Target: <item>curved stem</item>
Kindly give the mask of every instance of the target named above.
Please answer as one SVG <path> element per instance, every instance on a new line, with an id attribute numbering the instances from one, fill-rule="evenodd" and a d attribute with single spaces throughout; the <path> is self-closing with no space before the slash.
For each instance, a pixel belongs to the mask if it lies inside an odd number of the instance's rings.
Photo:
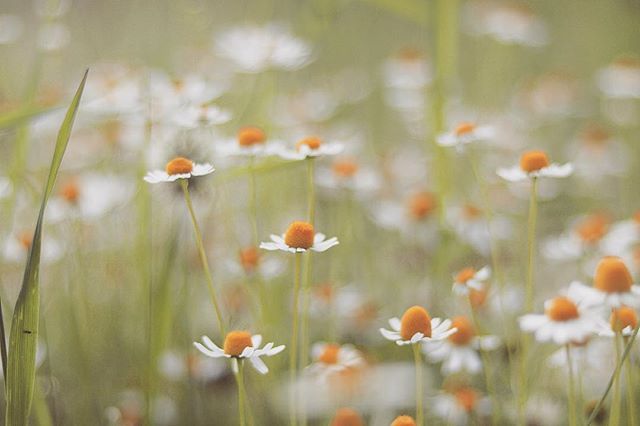
<path id="1" fill-rule="evenodd" d="M 290 417 L 290 425 L 295 426 L 297 423 L 297 405 L 295 387 L 295 383 L 297 371 L 298 322 L 300 283 L 301 255 L 300 252 L 295 254 L 293 301 L 292 312 L 293 317 L 292 324 L 292 332 L 290 341 L 289 362 L 290 386 L 290 399 L 289 403 Z"/>
<path id="2" fill-rule="evenodd" d="M 416 386 L 416 424 L 419 426 L 423 426 L 424 424 L 423 394 L 422 371 L 422 362 L 420 352 L 420 343 L 416 343 L 412 345 L 414 357 L 415 368 Z"/>
<path id="3" fill-rule="evenodd" d="M 572 357 L 571 359 L 570 343 L 565 346 L 566 350 L 566 354 L 567 362 L 569 370 L 568 387 L 568 404 L 569 426 L 577 426 L 576 411 L 576 403 L 575 396 L 574 379 Z"/>
<path id="4" fill-rule="evenodd" d="M 202 234 L 196 218 L 188 188 L 188 179 L 180 179 L 180 184 L 184 194 L 185 199 L 192 223 L 196 240 L 196 243 L 200 258 L 207 281 L 208 288 L 217 319 L 220 331 L 222 335 L 226 334 L 225 328 L 220 308 L 218 303 L 211 273 L 202 238 Z"/>

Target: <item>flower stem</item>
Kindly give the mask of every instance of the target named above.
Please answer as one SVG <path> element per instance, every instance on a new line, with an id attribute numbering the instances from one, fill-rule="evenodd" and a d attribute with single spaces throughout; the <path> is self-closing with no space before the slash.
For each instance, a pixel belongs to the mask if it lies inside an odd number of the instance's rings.
<path id="1" fill-rule="evenodd" d="M 238 388 L 238 399 L 239 421 L 239 426 L 246 426 L 245 413 L 246 396 L 245 392 L 243 378 L 244 362 L 240 358 L 238 361 L 238 371 L 236 375 L 237 384 Z"/>
<path id="2" fill-rule="evenodd" d="M 315 194 L 314 171 L 314 159 L 310 157 L 306 159 L 307 167 L 307 183 L 308 203 L 308 207 L 309 223 L 314 225 L 315 219 Z"/>
<path id="3" fill-rule="evenodd" d="M 200 258 L 207 281 L 208 288 L 217 319 L 220 331 L 222 335 L 226 334 L 225 328 L 220 308 L 218 302 L 208 261 L 204 247 L 201 231 L 196 218 L 188 188 L 188 179 L 181 179 L 180 184 L 184 194 L 185 199 L 190 216 L 193 225 L 196 243 Z"/>
<path id="4" fill-rule="evenodd" d="M 416 386 L 416 424 L 419 426 L 424 426 L 423 394 L 422 371 L 422 362 L 420 352 L 420 343 L 416 343 L 412 345 L 414 357 L 415 368 Z"/>
<path id="5" fill-rule="evenodd" d="M 613 340 L 615 349 L 616 359 L 616 368 L 614 378 L 612 402 L 611 403 L 611 414 L 609 420 L 609 426 L 615 426 L 619 425 L 620 421 L 621 399 L 621 393 L 620 372 L 622 363 L 621 360 L 620 346 L 618 340 L 619 340 L 617 332 Z"/>
<path id="6" fill-rule="evenodd" d="M 534 262 L 536 246 L 536 232 L 537 210 L 537 178 L 533 177 L 531 183 L 531 188 L 528 223 L 528 258 L 525 303 L 525 312 L 531 312 L 533 309 L 533 297 L 534 275 Z"/>
<path id="7" fill-rule="evenodd" d="M 627 372 L 626 370 L 627 393 L 627 407 L 628 411 L 627 415 L 628 419 L 628 424 L 631 426 L 636 426 L 636 419 L 635 412 L 636 408 L 635 399 L 634 382 L 633 378 L 634 374 L 633 364 L 630 358 L 626 359 L 626 364 Z M 623 342 L 628 343 L 628 337 L 625 337 Z"/>
<path id="8" fill-rule="evenodd" d="M 295 381 L 297 372 L 298 320 L 299 304 L 300 282 L 301 256 L 300 252 L 295 254 L 293 301 L 292 312 L 293 317 L 292 324 L 292 332 L 290 341 L 289 362 L 290 386 L 290 398 L 289 402 L 290 418 L 290 426 L 296 426 L 297 422 L 297 405 L 295 387 Z"/>
<path id="9" fill-rule="evenodd" d="M 569 370 L 568 387 L 568 404 L 569 426 L 577 426 L 576 411 L 576 404 L 574 383 L 573 366 L 571 355 L 570 344 L 566 344 L 566 354 L 567 362 Z"/>
<path id="10" fill-rule="evenodd" d="M 257 194 L 256 175 L 254 165 L 255 158 L 252 154 L 249 161 L 249 206 L 253 236 L 253 244 L 257 247 L 259 243 L 257 219 Z"/>

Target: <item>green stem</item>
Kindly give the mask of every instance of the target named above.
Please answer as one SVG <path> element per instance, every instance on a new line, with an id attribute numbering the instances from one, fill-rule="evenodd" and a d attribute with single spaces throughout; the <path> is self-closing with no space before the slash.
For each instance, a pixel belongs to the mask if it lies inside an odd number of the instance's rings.
<path id="1" fill-rule="evenodd" d="M 304 366 L 308 364 L 310 342 L 309 335 L 309 317 L 310 295 L 311 260 L 312 253 L 309 249 L 305 257 L 304 272 L 305 270 L 302 288 L 302 296 L 303 300 L 302 305 L 301 343 L 300 365 Z M 306 426 L 307 423 L 305 405 L 303 408 L 301 422 L 302 426 Z"/>
<path id="2" fill-rule="evenodd" d="M 621 368 L 616 368 L 615 372 L 613 394 L 611 406 L 611 414 L 609 420 L 609 426 L 615 426 L 619 425 L 620 421 L 621 399 L 621 393 L 620 372 Z M 615 349 L 616 359 L 616 366 L 620 366 L 622 365 L 620 349 L 618 334 L 617 332 L 613 340 Z"/>
<path id="3" fill-rule="evenodd" d="M 309 224 L 310 222 L 313 226 L 315 222 L 315 194 L 314 171 L 314 158 L 310 157 L 306 159 L 307 167 L 307 182 L 308 202 L 308 206 Z"/>
<path id="4" fill-rule="evenodd" d="M 253 240 L 254 246 L 258 247 L 259 241 L 258 227 L 257 220 L 257 194 L 256 175 L 254 165 L 255 158 L 252 154 L 249 161 L 249 177 L 250 175 L 249 184 L 249 206 L 251 219 L 251 223 L 253 234 Z"/>
<path id="5" fill-rule="evenodd" d="M 422 362 L 420 352 L 420 343 L 416 343 L 412 345 L 414 357 L 415 368 L 416 386 L 416 425 L 420 426 L 424 426 L 423 390 L 422 373 Z"/>
<path id="6" fill-rule="evenodd" d="M 569 426 L 577 426 L 576 411 L 576 402 L 575 395 L 574 382 L 573 365 L 571 355 L 570 344 L 566 344 L 566 354 L 568 367 L 569 369 L 568 396 Z"/>
<path id="7" fill-rule="evenodd" d="M 238 388 L 238 399 L 239 421 L 239 426 L 245 426 L 246 422 L 245 417 L 246 393 L 245 393 L 243 373 L 244 371 L 244 363 L 242 359 L 238 359 L 238 371 L 236 375 L 237 384 Z"/>
<path id="8" fill-rule="evenodd" d="M 531 188 L 528 225 L 528 255 L 527 274 L 526 285 L 525 308 L 525 312 L 531 312 L 533 309 L 533 297 L 534 275 L 534 264 L 536 245 L 536 232 L 537 210 L 537 178 L 533 177 L 531 183 Z"/>
<path id="9" fill-rule="evenodd" d="M 204 247 L 201 231 L 196 218 L 188 188 L 188 179 L 181 179 L 180 182 L 193 226 L 196 240 L 196 243 L 200 258 L 207 281 L 208 288 L 217 319 L 220 331 L 222 335 L 226 334 L 225 328 L 220 308 L 218 302 L 208 261 Z"/>
<path id="10" fill-rule="evenodd" d="M 290 386 L 290 398 L 289 402 L 290 418 L 290 426 L 297 426 L 297 401 L 295 389 L 295 383 L 297 372 L 298 320 L 299 304 L 300 282 L 301 256 L 300 252 L 295 254 L 293 301 L 292 312 L 293 319 L 292 322 L 292 332 L 290 341 L 289 362 Z"/>
<path id="11" fill-rule="evenodd" d="M 634 386 L 635 384 L 633 379 L 634 373 L 632 361 L 629 357 L 626 361 L 626 367 L 627 369 L 626 374 L 627 394 L 628 424 L 631 426 L 636 426 L 636 414 L 635 393 Z M 627 343 L 628 338 L 626 336 L 624 339 L 625 343 Z"/>

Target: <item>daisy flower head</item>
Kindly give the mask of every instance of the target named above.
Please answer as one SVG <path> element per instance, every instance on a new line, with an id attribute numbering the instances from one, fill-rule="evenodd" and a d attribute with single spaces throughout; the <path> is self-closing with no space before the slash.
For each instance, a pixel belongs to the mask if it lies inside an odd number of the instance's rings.
<path id="1" fill-rule="evenodd" d="M 519 165 L 509 168 L 498 168 L 497 175 L 510 182 L 515 182 L 542 177 L 562 178 L 571 175 L 573 171 L 573 165 L 570 163 L 560 165 L 556 163 L 550 163 L 548 156 L 544 151 L 536 150 L 532 150 L 522 154 Z"/>
<path id="2" fill-rule="evenodd" d="M 638 316 L 636 310 L 627 306 L 621 306 L 621 307 L 612 309 L 609 321 L 610 321 L 611 330 L 615 333 L 619 333 L 624 336 L 628 336 L 632 335 L 634 330 L 638 327 Z"/>
<path id="3" fill-rule="evenodd" d="M 285 159 L 298 160 L 309 158 L 313 158 L 325 156 L 330 156 L 339 154 L 344 150 L 344 146 L 339 143 L 326 143 L 318 137 L 314 136 L 310 136 L 302 139 L 296 143 L 295 150 L 286 149 L 282 149 L 279 155 Z"/>
<path id="4" fill-rule="evenodd" d="M 452 318 L 452 327 L 457 329 L 457 332 L 451 335 L 445 340 L 434 342 L 424 342 L 422 346 L 423 351 L 429 360 L 433 362 L 442 362 L 442 374 L 452 374 L 463 371 L 473 374 L 480 372 L 482 369 L 482 363 L 478 351 L 483 350 L 493 350 L 498 348 L 499 344 L 499 339 L 495 336 L 478 336 L 475 328 L 471 321 L 466 317 L 462 316 Z"/>
<path id="5" fill-rule="evenodd" d="M 415 421 L 411 416 L 405 415 L 400 415 L 393 420 L 390 426 L 416 426 L 416 422 Z"/>
<path id="6" fill-rule="evenodd" d="M 360 352 L 351 345 L 340 345 L 333 343 L 318 342 L 312 346 L 311 352 L 314 362 L 308 367 L 308 371 L 321 377 L 325 377 L 333 373 L 337 373 L 349 368 L 354 368 L 363 365 L 364 361 Z"/>
<path id="7" fill-rule="evenodd" d="M 487 265 L 479 270 L 469 267 L 463 269 L 457 273 L 454 279 L 453 288 L 454 293 L 464 296 L 468 295 L 470 289 L 481 291 L 485 288 L 485 282 L 491 277 L 491 270 Z"/>
<path id="8" fill-rule="evenodd" d="M 401 346 L 420 342 L 444 340 L 453 334 L 457 332 L 457 328 L 451 328 L 451 321 L 447 319 L 443 320 L 439 318 L 431 318 L 427 311 L 423 307 L 415 305 L 406 310 L 401 319 L 395 317 L 388 320 L 392 330 L 388 330 L 383 328 L 379 329 L 382 335 L 388 340 L 395 341 L 397 345 Z"/>
<path id="9" fill-rule="evenodd" d="M 181 157 L 176 157 L 167 163 L 164 171 L 162 170 L 155 170 L 147 173 L 143 180 L 149 183 L 173 182 L 179 179 L 189 179 L 193 177 L 204 176 L 210 174 L 215 170 L 211 164 L 207 163 L 199 164 L 194 162 L 187 158 Z"/>
<path id="10" fill-rule="evenodd" d="M 448 132 L 442 134 L 436 139 L 439 145 L 447 147 L 454 147 L 460 151 L 468 144 L 488 140 L 494 136 L 495 132 L 493 127 L 489 126 L 480 126 L 471 122 L 460 122 L 455 128 Z"/>
<path id="11" fill-rule="evenodd" d="M 616 308 L 623 305 L 636 307 L 640 305 L 640 286 L 635 284 L 630 272 L 625 263 L 620 257 L 614 256 L 606 256 L 599 261 L 596 268 L 594 278 L 593 287 L 588 287 L 582 284 L 576 283 L 570 287 L 569 291 L 573 293 L 575 297 L 584 299 L 599 305 L 611 308 Z"/>
<path id="12" fill-rule="evenodd" d="M 214 358 L 229 358 L 232 362 L 232 368 L 234 372 L 238 371 L 238 362 L 247 359 L 260 374 L 266 374 L 269 370 L 260 357 L 265 356 L 274 356 L 281 352 L 285 349 L 285 345 L 276 346 L 271 342 L 267 344 L 261 349 L 259 347 L 262 341 L 262 335 L 252 335 L 246 331 L 229 331 L 224 340 L 223 348 L 218 347 L 208 336 L 202 336 L 202 343 L 198 342 L 194 342 L 194 346 L 202 353 L 207 356 Z"/>
<path id="13" fill-rule="evenodd" d="M 569 296 L 559 296 L 546 301 L 544 305 L 545 309 L 545 314 L 528 314 L 519 318 L 519 324 L 521 329 L 526 332 L 534 332 L 537 340 L 541 342 L 552 342 L 559 345 L 563 345 L 575 342 L 582 342 L 592 336 L 607 330 L 607 326 L 590 304 L 585 301 L 579 302 L 571 296 L 575 293 L 569 292 Z"/>
<path id="14" fill-rule="evenodd" d="M 484 397 L 474 388 L 464 385 L 455 385 L 434 398 L 433 405 L 434 413 L 439 417 L 447 421 L 448 424 L 457 425 L 464 425 L 468 424 L 470 418 L 488 414 L 490 407 L 490 402 L 488 398 Z"/>
<path id="15" fill-rule="evenodd" d="M 318 252 L 323 252 L 334 246 L 339 244 L 337 237 L 326 239 L 325 235 L 321 233 L 315 233 L 314 226 L 308 222 L 300 221 L 293 221 L 290 225 L 285 233 L 280 236 L 273 234 L 270 237 L 272 242 L 261 242 L 260 248 L 271 251 L 280 250 L 295 253 L 305 252 L 311 250 Z"/>
<path id="16" fill-rule="evenodd" d="M 228 122 L 232 117 L 228 111 L 210 103 L 203 103 L 198 105 L 190 105 L 174 113 L 173 121 L 177 126 L 189 129 L 219 125 Z"/>
<path id="17" fill-rule="evenodd" d="M 330 426 L 364 426 L 365 424 L 363 419 L 361 415 L 355 410 L 347 407 L 343 407 L 338 409 L 335 414 L 331 422 Z"/>
<path id="18" fill-rule="evenodd" d="M 217 151 L 224 156 L 247 156 L 251 157 L 260 156 L 265 156 L 279 153 L 282 149 L 279 143 L 275 142 L 268 142 L 267 134 L 261 128 L 253 126 L 248 126 L 240 129 L 237 134 L 235 139 L 226 141 L 216 147 Z"/>
<path id="19" fill-rule="evenodd" d="M 597 76 L 598 87 L 608 98 L 625 99 L 640 98 L 640 58 L 633 56 L 624 56 L 617 59 L 600 71 Z"/>

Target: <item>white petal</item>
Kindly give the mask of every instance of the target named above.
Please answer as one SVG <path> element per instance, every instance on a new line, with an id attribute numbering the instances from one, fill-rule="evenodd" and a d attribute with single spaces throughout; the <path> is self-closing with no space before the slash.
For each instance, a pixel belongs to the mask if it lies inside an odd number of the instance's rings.
<path id="1" fill-rule="evenodd" d="M 269 372 L 268 368 L 264 362 L 257 356 L 254 356 L 249 358 L 249 360 L 254 368 L 261 374 L 265 374 Z"/>
<path id="2" fill-rule="evenodd" d="M 224 355 L 217 352 L 215 352 L 205 347 L 205 346 L 198 342 L 194 342 L 194 346 L 202 353 L 210 357 L 215 358 L 223 357 Z"/>
<path id="3" fill-rule="evenodd" d="M 496 171 L 497 175 L 506 180 L 512 182 L 516 182 L 526 180 L 528 177 L 526 173 L 517 166 L 509 168 L 500 168 Z"/>
<path id="4" fill-rule="evenodd" d="M 397 341 L 401 338 L 400 337 L 399 333 L 394 331 L 390 331 L 383 328 L 378 329 L 382 335 L 387 339 L 393 341 Z"/>
<path id="5" fill-rule="evenodd" d="M 389 319 L 388 322 L 392 329 L 395 331 L 399 332 L 401 329 L 401 322 L 399 318 L 395 317 Z"/>
<path id="6" fill-rule="evenodd" d="M 260 345 L 262 341 L 262 336 L 258 334 L 257 335 L 253 335 L 251 338 L 252 343 L 254 348 L 258 348 Z"/>

